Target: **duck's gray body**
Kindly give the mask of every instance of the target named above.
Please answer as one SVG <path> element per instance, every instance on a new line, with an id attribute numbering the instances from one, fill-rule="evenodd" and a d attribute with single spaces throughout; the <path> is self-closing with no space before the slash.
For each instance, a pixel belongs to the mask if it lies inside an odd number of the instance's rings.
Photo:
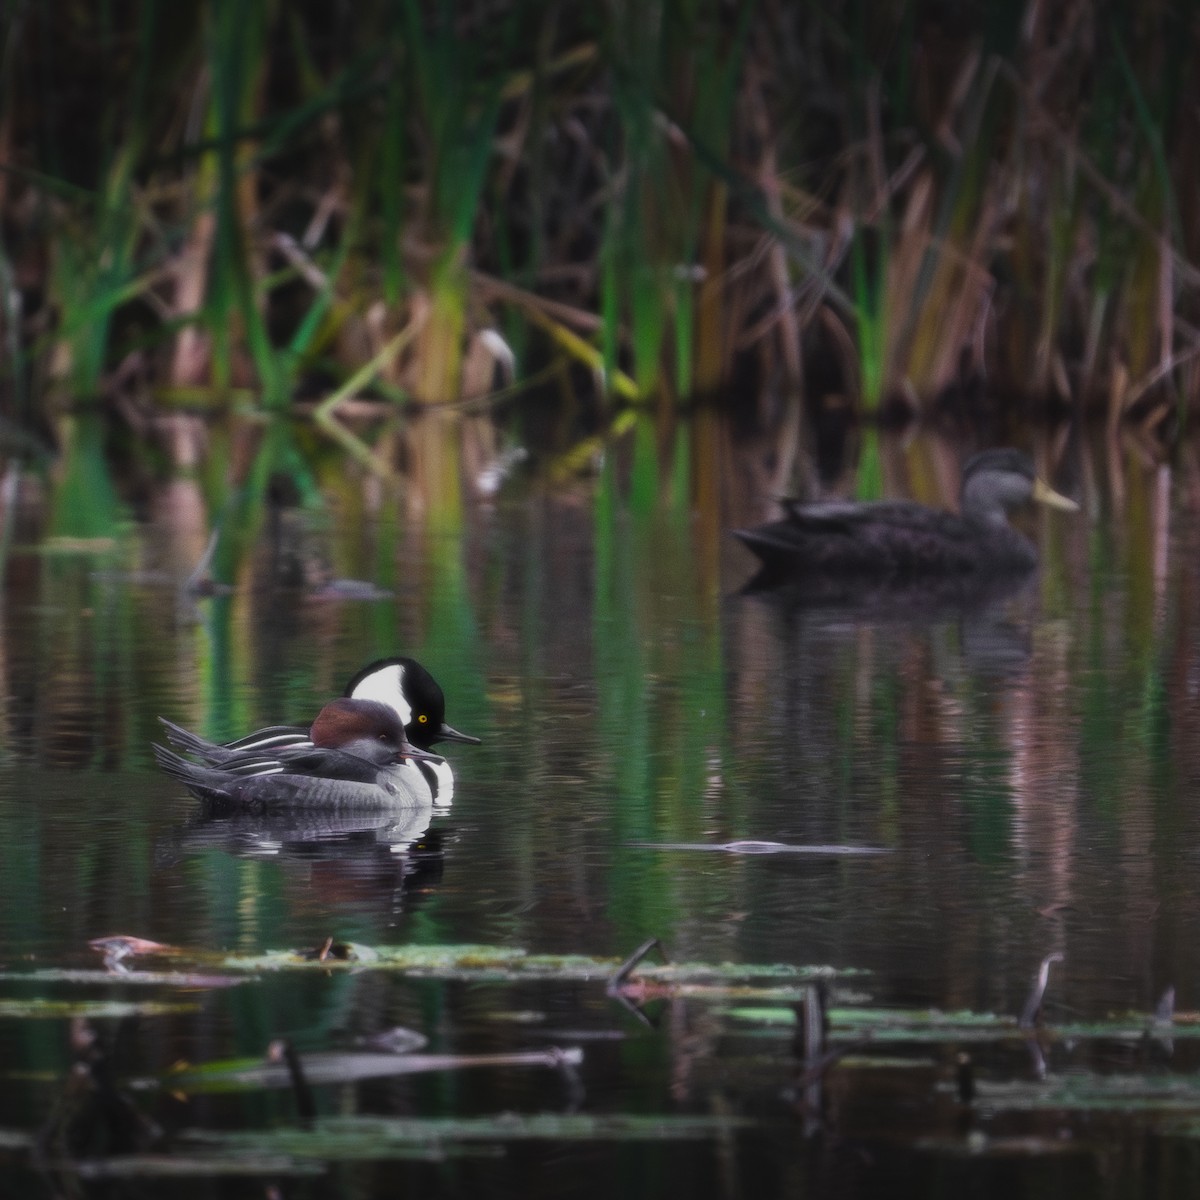
<path id="1" fill-rule="evenodd" d="M 186 786 L 196 796 L 212 803 L 261 811 L 280 809 L 379 810 L 401 807 L 432 807 L 433 799 L 427 780 L 414 767 L 399 765 L 377 767 L 362 760 L 349 762 L 355 756 L 334 752 L 341 761 L 335 774 L 325 776 L 313 769 L 311 750 L 301 760 L 280 755 L 277 767 L 263 767 L 264 759 L 252 759 L 255 773 L 240 773 L 236 762 L 217 767 L 195 763 L 157 744 L 153 749 L 159 766 Z"/>
<path id="2" fill-rule="evenodd" d="M 409 745 L 400 718 L 391 707 L 376 702 L 343 698 L 326 704 L 308 732 L 309 741 L 304 745 L 276 747 L 272 753 L 218 747 L 167 721 L 163 722 L 174 742 L 203 759 L 211 751 L 220 761 L 194 762 L 160 745 L 153 748 L 158 764 L 200 798 L 219 805 L 258 810 L 312 808 L 339 810 L 432 806 L 433 796 L 429 783 L 413 761 L 438 757 Z"/>
<path id="3" fill-rule="evenodd" d="M 377 806 L 412 804 L 448 804 L 453 788 L 448 766 L 443 759 L 408 760 L 378 768 L 345 752 L 322 750 L 312 744 L 307 728 L 280 726 L 260 730 L 237 743 L 225 745 L 212 742 L 161 717 L 170 743 L 202 761 L 198 764 L 176 755 L 169 756 L 190 770 L 190 779 L 164 761 L 171 752 L 154 747 L 159 764 L 194 790 L 201 778 L 195 773 L 210 767 L 215 778 L 228 781 L 228 773 L 250 762 L 278 763 L 281 768 L 268 777 L 277 781 L 293 772 L 306 780 L 328 776 L 333 782 L 359 783 L 384 790 Z M 328 806 L 327 800 L 315 799 L 308 802 L 315 807 Z M 298 799 L 289 804 L 294 808 L 305 802 Z M 383 777 L 364 774 L 362 767 Z M 210 777 L 204 786 L 214 784 Z M 289 786 L 285 781 L 280 791 Z"/>
<path id="4" fill-rule="evenodd" d="M 964 466 L 959 514 L 935 510 L 914 502 L 831 502 L 808 504 L 786 502 L 787 516 L 752 529 L 735 531 L 735 535 L 758 555 L 766 572 L 781 576 L 801 571 L 810 575 L 912 578 L 963 575 L 1025 574 L 1037 565 L 1036 547 L 1008 523 L 1008 511 L 1033 499 L 1068 509 L 1076 506 L 1039 482 L 1028 457 L 1016 450 L 991 450 L 977 455 Z"/>

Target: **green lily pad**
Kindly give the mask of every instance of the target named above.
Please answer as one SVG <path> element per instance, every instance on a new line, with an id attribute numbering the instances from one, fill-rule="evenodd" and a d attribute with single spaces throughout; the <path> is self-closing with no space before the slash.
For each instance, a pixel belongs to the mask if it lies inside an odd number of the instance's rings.
<path id="1" fill-rule="evenodd" d="M 1050 1074 L 1043 1080 L 995 1080 L 981 1079 L 977 1081 L 977 1103 L 996 1110 L 1019 1111 L 1066 1110 L 1075 1111 L 1106 1111 L 1151 1113 L 1175 1110 L 1192 1110 L 1200 1120 L 1200 1077 L 1167 1072 L 1151 1074 L 1137 1073 L 1104 1074 L 1083 1070 L 1069 1070 Z"/>
<path id="2" fill-rule="evenodd" d="M 223 1177 L 227 1176 L 312 1177 L 324 1174 L 324 1167 L 316 1161 L 300 1161 L 276 1155 L 229 1152 L 223 1150 L 206 1154 L 132 1154 L 45 1164 L 60 1172 L 73 1173 L 86 1180 Z"/>
<path id="3" fill-rule="evenodd" d="M 404 1054 L 345 1051 L 318 1052 L 300 1055 L 300 1061 L 306 1081 L 313 1085 L 332 1085 L 413 1074 L 481 1067 L 537 1067 L 555 1069 L 565 1066 L 577 1066 L 582 1060 L 581 1051 L 571 1048 L 500 1054 L 461 1055 L 445 1054 Z M 290 1073 L 285 1064 L 265 1061 L 261 1058 L 238 1058 L 187 1067 L 156 1080 L 137 1080 L 132 1086 L 143 1089 L 161 1084 L 175 1090 L 196 1094 L 286 1088 L 293 1086 Z"/>
<path id="4" fill-rule="evenodd" d="M 750 1126 L 751 1122 L 743 1118 L 701 1115 L 582 1114 L 537 1113 L 533 1114 L 504 1113 L 492 1116 L 452 1118 L 394 1118 L 359 1116 L 321 1118 L 308 1129 L 294 1127 L 260 1131 L 221 1133 L 202 1131 L 183 1135 L 193 1145 L 211 1145 L 258 1155 L 280 1155 L 298 1160 L 315 1159 L 338 1161 L 386 1158 L 465 1143 L 507 1143 L 517 1141 L 631 1141 L 656 1142 L 705 1139 Z"/>
<path id="5" fill-rule="evenodd" d="M 197 970 L 143 971 L 135 968 L 136 954 L 125 955 L 121 970 L 40 969 L 33 971 L 0 970 L 0 982 L 156 985 L 196 988 L 231 986 L 243 979 L 283 971 L 310 971 L 320 973 L 369 970 L 395 972 L 418 978 L 449 979 L 475 983 L 510 983 L 534 979 L 567 982 L 610 982 L 621 967 L 621 960 L 583 955 L 531 954 L 520 948 L 469 944 L 430 946 L 367 946 L 339 942 L 336 953 L 323 956 L 312 950 L 273 950 L 259 955 L 196 955 Z M 868 974 L 821 965 L 643 962 L 620 983 L 627 991 L 663 989 L 700 998 L 745 994 L 758 997 L 770 983 L 782 987 L 776 999 L 799 999 L 801 993 L 790 990 L 812 982 Z M 176 961 L 187 953 L 172 947 Z"/>
<path id="6" fill-rule="evenodd" d="M 183 1002 L 58 999 L 36 997 L 27 999 L 0 998 L 0 1019 L 59 1019 L 81 1017 L 89 1019 L 118 1019 L 136 1015 L 154 1016 L 195 1011 L 199 1005 Z"/>

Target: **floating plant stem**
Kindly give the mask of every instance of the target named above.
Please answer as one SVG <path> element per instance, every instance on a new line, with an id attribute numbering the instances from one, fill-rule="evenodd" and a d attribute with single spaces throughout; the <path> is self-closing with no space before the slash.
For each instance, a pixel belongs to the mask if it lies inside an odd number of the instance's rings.
<path id="1" fill-rule="evenodd" d="M 1037 1025 L 1041 1017 L 1044 997 L 1048 985 L 1051 964 L 1064 962 L 1064 955 L 1060 952 L 1053 952 L 1045 957 L 1042 961 L 1018 1023 L 1022 1029 L 1031 1029 Z"/>

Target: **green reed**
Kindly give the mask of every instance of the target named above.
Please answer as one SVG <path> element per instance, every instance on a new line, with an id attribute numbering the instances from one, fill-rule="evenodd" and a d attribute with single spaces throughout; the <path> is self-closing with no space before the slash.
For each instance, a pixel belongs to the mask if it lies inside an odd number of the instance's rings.
<path id="1" fill-rule="evenodd" d="M 675 399 L 715 395 L 730 407 L 757 399 L 720 390 L 743 370 L 799 387 L 808 350 L 830 356 L 843 377 L 829 388 L 850 397 L 867 420 L 893 400 L 920 411 L 973 377 L 1004 393 L 1033 390 L 1125 416 L 1171 403 L 1185 409 L 1194 389 L 1198 216 L 1189 154 L 1197 87 L 1187 7 L 1082 6 L 1058 18 L 1039 5 L 965 11 L 949 22 L 921 3 L 720 6 L 712 0 L 666 0 L 579 10 L 543 5 L 364 0 L 353 11 L 263 1 L 241 8 L 222 0 L 82 7 L 54 1 L 9 7 L 0 19 L 0 146 L 6 149 L 0 192 L 6 215 L 0 275 L 17 299 L 0 310 L 6 363 L 0 411 L 23 421 L 26 383 L 40 408 L 52 407 L 44 381 L 57 378 L 73 397 L 110 402 L 138 368 L 156 405 L 229 404 L 249 388 L 256 408 L 283 413 L 317 385 L 337 399 L 317 417 L 325 433 L 374 469 L 388 468 L 336 413 L 351 393 L 436 405 L 489 391 L 487 366 L 465 369 L 483 330 L 500 327 L 521 351 L 519 372 L 601 366 L 604 390 L 670 410 Z"/>
<path id="2" fill-rule="evenodd" d="M 629 354 L 639 397 L 650 399 L 665 380 L 673 395 L 711 394 L 729 366 L 720 354 L 726 241 L 724 182 L 706 165 L 713 157 L 723 161 L 729 150 L 747 25 L 754 6 L 744 6 L 732 28 L 724 27 L 719 7 L 699 0 L 661 0 L 653 4 L 615 6 L 603 32 L 614 121 L 607 144 L 611 190 L 601 251 L 601 340 L 610 379 L 623 350 Z"/>

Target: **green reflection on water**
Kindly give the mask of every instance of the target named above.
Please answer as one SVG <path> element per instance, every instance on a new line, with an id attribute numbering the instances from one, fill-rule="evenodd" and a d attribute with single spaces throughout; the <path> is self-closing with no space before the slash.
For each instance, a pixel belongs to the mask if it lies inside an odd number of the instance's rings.
<path id="1" fill-rule="evenodd" d="M 53 501 L 50 531 L 53 536 L 75 538 L 111 538 L 118 534 L 124 515 L 113 481 L 105 441 L 106 424 L 98 415 L 85 413 L 64 418 L 61 426 L 63 439 L 62 462 Z"/>
<path id="2" fill-rule="evenodd" d="M 598 725 L 616 786 L 611 833 L 614 848 L 609 886 L 609 908 L 620 937 L 631 945 L 676 927 L 695 906 L 694 887 L 704 887 L 706 907 L 721 909 L 729 899 L 692 876 L 675 874 L 664 860 L 649 865 L 624 847 L 632 841 L 699 841 L 727 827 L 728 816 L 722 809 L 726 718 L 716 596 L 704 586 L 691 532 L 691 464 L 686 438 L 671 447 L 664 479 L 654 424 L 644 416 L 635 429 L 628 496 L 620 486 L 617 447 L 606 456 L 595 498 L 595 586 L 593 610 L 595 672 L 598 684 Z"/>

